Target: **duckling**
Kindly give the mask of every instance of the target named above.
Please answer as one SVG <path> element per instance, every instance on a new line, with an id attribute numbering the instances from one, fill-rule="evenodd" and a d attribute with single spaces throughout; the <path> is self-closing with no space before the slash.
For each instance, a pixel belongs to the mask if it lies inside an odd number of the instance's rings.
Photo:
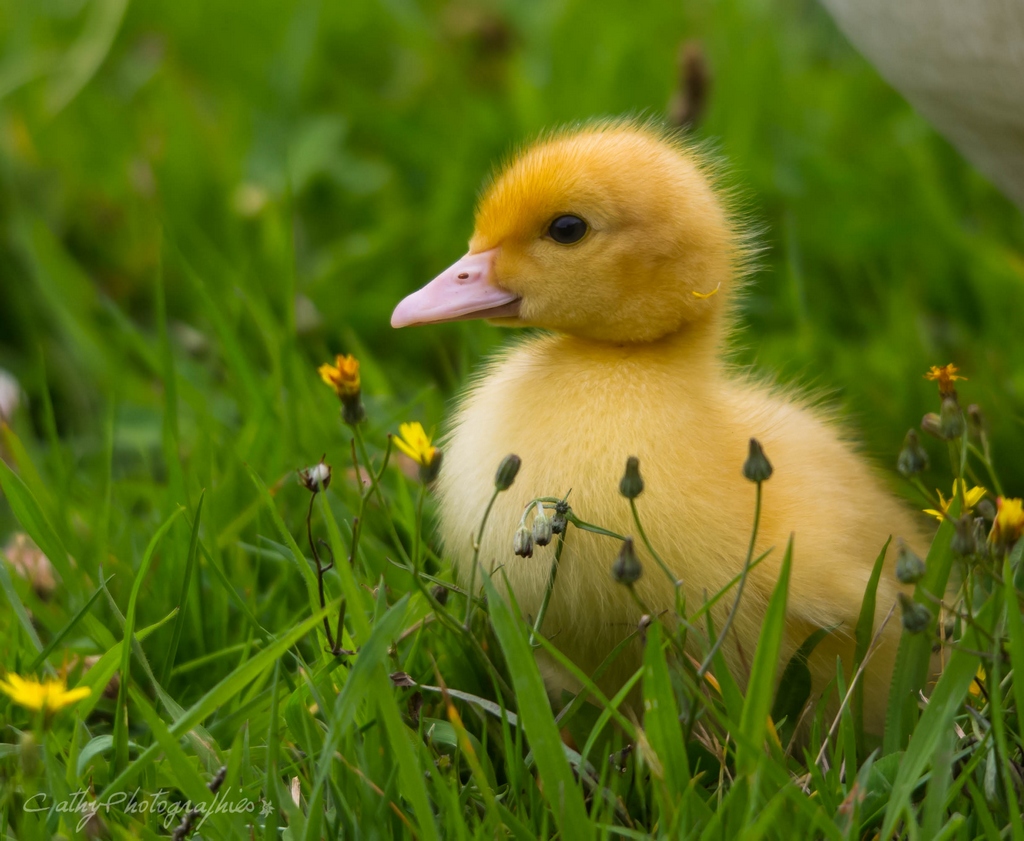
<path id="1" fill-rule="evenodd" d="M 754 518 L 755 488 L 741 473 L 751 437 L 760 441 L 776 469 L 765 485 L 756 554 L 772 550 L 749 576 L 740 609 L 722 649 L 732 672 L 744 681 L 790 534 L 795 535 L 783 663 L 816 628 L 836 626 L 809 663 L 819 692 L 834 678 L 837 654 L 848 664 L 853 656 L 853 632 L 874 560 L 890 534 L 920 545 L 918 525 L 829 415 L 798 396 L 766 385 L 728 364 L 725 344 L 751 250 L 750 238 L 729 208 L 703 159 L 676 136 L 647 123 L 609 122 L 552 134 L 519 154 L 499 173 L 480 200 L 468 253 L 426 286 L 400 302 L 391 318 L 394 327 L 482 317 L 497 325 L 541 328 L 491 359 L 460 400 L 444 442 L 445 462 L 437 483 L 440 535 L 462 581 L 469 581 L 473 538 L 494 489 L 495 468 L 507 453 L 518 453 L 523 463 L 513 487 L 496 499 L 479 549 L 482 568 L 499 566 L 525 616 L 537 616 L 547 584 L 555 544 L 537 548 L 531 559 L 513 556 L 513 536 L 525 507 L 534 497 L 570 495 L 572 510 L 582 519 L 624 535 L 636 533 L 629 505 L 618 490 L 628 456 L 638 456 L 646 488 L 636 501 L 648 537 L 679 582 L 691 610 L 726 586 L 743 568 Z M 616 645 L 636 628 L 643 611 L 610 572 L 619 547 L 607 537 L 571 528 L 542 630 L 585 673 L 592 674 Z M 897 614 L 866 670 L 866 726 L 880 733 L 900 628 Z M 652 613 L 674 612 L 675 585 L 638 546 L 644 571 L 634 590 Z M 636 641 L 597 684 L 610 696 L 635 672 L 643 652 Z M 878 587 L 876 628 L 896 600 L 898 586 L 890 566 Z M 543 666 L 553 695 L 579 688 L 549 662 Z"/>

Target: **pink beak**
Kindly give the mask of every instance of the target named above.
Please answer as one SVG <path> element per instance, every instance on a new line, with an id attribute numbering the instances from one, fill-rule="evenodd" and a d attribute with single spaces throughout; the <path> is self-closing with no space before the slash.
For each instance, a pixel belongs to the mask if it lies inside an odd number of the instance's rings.
<path id="1" fill-rule="evenodd" d="M 520 299 L 516 294 L 498 288 L 493 282 L 496 248 L 479 253 L 467 254 L 422 288 L 403 299 L 394 310 L 391 320 L 392 327 L 398 328 L 419 324 L 426 324 L 467 319 L 518 316 Z"/>

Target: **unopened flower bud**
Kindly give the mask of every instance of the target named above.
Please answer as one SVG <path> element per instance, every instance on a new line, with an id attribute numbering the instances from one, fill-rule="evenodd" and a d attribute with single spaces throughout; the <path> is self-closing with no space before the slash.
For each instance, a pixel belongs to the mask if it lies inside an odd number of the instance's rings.
<path id="1" fill-rule="evenodd" d="M 897 539 L 897 549 L 896 576 L 901 583 L 908 584 L 915 584 L 925 575 L 925 564 L 901 539 Z"/>
<path id="2" fill-rule="evenodd" d="M 957 519 L 954 524 L 955 530 L 951 542 L 951 548 L 954 554 L 961 556 L 970 556 L 975 554 L 977 550 L 977 545 L 975 537 L 975 519 L 970 515 L 966 515 Z"/>
<path id="3" fill-rule="evenodd" d="M 932 619 L 932 613 L 926 606 L 900 592 L 898 598 L 901 606 L 903 627 L 910 633 L 914 634 L 919 633 L 927 629 Z"/>
<path id="4" fill-rule="evenodd" d="M 514 454 L 508 454 L 502 461 L 497 471 L 495 478 L 495 486 L 498 491 L 504 491 L 509 489 L 512 485 L 521 466 L 521 460 L 519 456 Z"/>
<path id="5" fill-rule="evenodd" d="M 563 499 L 556 503 L 552 520 L 552 529 L 554 534 L 564 534 L 567 527 L 567 518 L 570 508 L 566 500 Z"/>
<path id="6" fill-rule="evenodd" d="M 976 404 L 969 404 L 967 411 L 967 416 L 971 433 L 976 437 L 980 437 L 985 431 L 987 426 L 985 417 L 980 407 Z"/>
<path id="7" fill-rule="evenodd" d="M 309 491 L 314 494 L 318 492 L 321 488 L 325 490 L 328 488 L 332 476 L 331 467 L 322 460 L 317 464 L 299 471 L 299 479 L 301 484 Z"/>
<path id="8" fill-rule="evenodd" d="M 521 525 L 515 532 L 513 543 L 513 551 L 518 556 L 526 558 L 532 557 L 533 551 L 533 537 L 531 531 L 525 525 Z"/>
<path id="9" fill-rule="evenodd" d="M 640 638 L 641 644 L 646 645 L 647 637 L 647 631 L 653 621 L 652 617 L 647 614 L 643 614 L 640 619 L 637 626 L 638 634 Z"/>
<path id="10" fill-rule="evenodd" d="M 973 525 L 973 535 L 975 550 L 974 554 L 987 559 L 991 554 L 991 546 L 988 541 L 989 526 L 982 517 L 975 517 Z"/>
<path id="11" fill-rule="evenodd" d="M 630 456 L 627 460 L 625 471 L 619 485 L 620 493 L 625 497 L 630 500 L 634 499 L 641 494 L 644 489 L 644 483 L 640 475 L 638 458 L 634 456 Z"/>
<path id="12" fill-rule="evenodd" d="M 342 419 L 344 423 L 350 426 L 355 426 L 363 422 L 366 418 L 366 414 L 361 397 L 361 393 L 355 394 L 340 397 L 342 406 L 341 413 Z"/>
<path id="13" fill-rule="evenodd" d="M 619 583 L 630 585 L 637 581 L 642 576 L 642 567 L 636 555 L 632 537 L 626 537 L 623 542 L 618 556 L 612 567 L 612 577 Z"/>
<path id="14" fill-rule="evenodd" d="M 750 481 L 760 483 L 767 480 L 773 474 L 773 468 L 768 460 L 760 443 L 755 438 L 751 438 L 749 444 L 749 452 L 748 457 L 743 466 L 743 474 Z"/>
<path id="15" fill-rule="evenodd" d="M 989 523 L 993 522 L 996 516 L 996 508 L 992 501 L 987 496 L 977 503 L 975 507 L 977 514 Z"/>
<path id="16" fill-rule="evenodd" d="M 551 541 L 554 533 L 552 519 L 543 513 L 539 513 L 533 520 L 532 529 L 532 537 L 537 546 L 547 546 Z"/>
<path id="17" fill-rule="evenodd" d="M 945 440 L 941 430 L 941 425 L 940 416 L 935 413 L 931 412 L 923 415 L 920 426 L 923 431 L 941 440 Z"/>
<path id="18" fill-rule="evenodd" d="M 921 445 L 915 429 L 910 429 L 907 433 L 901 450 L 898 457 L 897 468 L 902 475 L 908 478 L 927 469 L 929 465 L 928 454 Z"/>
<path id="19" fill-rule="evenodd" d="M 942 398 L 940 414 L 940 432 L 945 440 L 952 440 L 959 437 L 963 434 L 965 427 L 963 413 L 954 394 Z"/>
<path id="20" fill-rule="evenodd" d="M 441 449 L 434 447 L 432 456 L 429 461 L 420 463 L 418 469 L 419 480 L 425 484 L 429 484 L 434 481 L 439 473 L 443 459 L 443 453 Z"/>

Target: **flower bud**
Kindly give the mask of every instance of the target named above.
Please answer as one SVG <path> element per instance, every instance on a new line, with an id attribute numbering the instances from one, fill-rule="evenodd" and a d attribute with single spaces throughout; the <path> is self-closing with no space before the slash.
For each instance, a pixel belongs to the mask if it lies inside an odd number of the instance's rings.
<path id="1" fill-rule="evenodd" d="M 547 516 L 543 513 L 539 513 L 533 520 L 532 529 L 532 537 L 537 546 L 545 546 L 549 544 L 553 537 L 553 526 L 552 519 Z"/>
<path id="2" fill-rule="evenodd" d="M 497 471 L 495 478 L 495 486 L 498 491 L 504 491 L 509 489 L 512 485 L 521 466 L 521 461 L 520 457 L 514 454 L 508 454 L 502 461 Z"/>
<path id="3" fill-rule="evenodd" d="M 568 512 L 568 506 L 561 503 L 558 503 L 551 520 L 553 534 L 560 535 L 565 533 L 567 525 L 566 513 Z M 564 510 L 561 509 L 564 505 Z"/>
<path id="4" fill-rule="evenodd" d="M 977 514 L 989 523 L 993 522 L 996 516 L 996 508 L 991 500 L 986 497 L 979 501 L 975 507 Z"/>
<path id="5" fill-rule="evenodd" d="M 973 525 L 973 537 L 975 549 L 974 554 L 982 558 L 989 558 L 991 555 L 991 545 L 988 541 L 989 526 L 984 518 L 980 517 L 975 517 Z"/>
<path id="6" fill-rule="evenodd" d="M 955 395 L 943 396 L 940 412 L 940 434 L 947 440 L 952 440 L 959 437 L 963 434 L 965 427 L 963 413 Z"/>
<path id="7" fill-rule="evenodd" d="M 623 542 L 618 556 L 612 567 L 612 576 L 616 582 L 631 585 L 642 576 L 642 567 L 636 555 L 632 537 L 626 537 Z"/>
<path id="8" fill-rule="evenodd" d="M 364 421 L 366 417 L 366 414 L 361 397 L 361 393 L 355 394 L 340 397 L 342 406 L 341 413 L 342 419 L 344 423 L 350 426 L 355 426 Z"/>
<path id="9" fill-rule="evenodd" d="M 513 551 L 518 556 L 526 558 L 532 557 L 533 553 L 533 539 L 531 531 L 525 525 L 521 525 L 515 532 L 513 543 Z"/>
<path id="10" fill-rule="evenodd" d="M 299 479 L 301 484 L 311 493 L 316 494 L 322 487 L 325 491 L 329 486 L 332 476 L 331 467 L 322 460 L 317 464 L 299 471 Z"/>
<path id="11" fill-rule="evenodd" d="M 970 515 L 964 515 L 954 522 L 955 529 L 951 544 L 951 548 L 954 554 L 961 556 L 970 556 L 976 554 L 977 546 L 975 535 L 975 519 Z"/>
<path id="12" fill-rule="evenodd" d="M 897 539 L 897 550 L 896 573 L 897 579 L 904 584 L 915 584 L 925 575 L 925 564 L 905 543 L 902 539 Z"/>
<path id="13" fill-rule="evenodd" d="M 980 438 L 986 430 L 986 419 L 980 407 L 976 404 L 969 404 L 967 411 L 967 416 L 970 430 L 973 436 Z"/>
<path id="14" fill-rule="evenodd" d="M 900 592 L 898 598 L 901 606 L 903 627 L 910 633 L 914 634 L 919 633 L 927 629 L 932 619 L 932 613 L 926 606 Z"/>
<path id="15" fill-rule="evenodd" d="M 639 471 L 639 462 L 638 458 L 634 456 L 630 456 L 627 460 L 625 472 L 620 482 L 619 488 L 622 495 L 628 499 L 633 500 L 642 493 L 644 489 L 644 484 Z"/>
<path id="16" fill-rule="evenodd" d="M 929 465 L 929 458 L 927 453 L 921 445 L 915 429 L 910 429 L 907 433 L 901 450 L 898 457 L 897 468 L 902 475 L 908 478 L 927 469 Z"/>
<path id="17" fill-rule="evenodd" d="M 754 437 L 749 440 L 749 452 L 748 457 L 743 466 L 743 474 L 750 481 L 760 483 L 767 480 L 773 474 L 773 468 L 768 460 L 760 443 Z"/>
<path id="18" fill-rule="evenodd" d="M 429 484 L 435 480 L 440 470 L 443 459 L 443 453 L 441 449 L 434 447 L 432 457 L 424 463 L 420 463 L 418 469 L 419 480 L 425 484 Z"/>
<path id="19" fill-rule="evenodd" d="M 941 440 L 945 440 L 941 430 L 941 425 L 940 416 L 935 413 L 931 412 L 923 415 L 920 426 L 923 431 Z"/>

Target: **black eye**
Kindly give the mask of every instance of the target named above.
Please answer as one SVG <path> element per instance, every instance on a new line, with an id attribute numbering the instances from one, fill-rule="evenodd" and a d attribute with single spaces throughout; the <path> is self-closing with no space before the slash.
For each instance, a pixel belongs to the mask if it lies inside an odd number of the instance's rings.
<path id="1" fill-rule="evenodd" d="M 571 244 L 580 241 L 587 232 L 587 223 L 578 217 L 571 215 L 564 215 L 554 219 L 549 228 L 549 234 L 553 240 L 561 244 Z"/>

